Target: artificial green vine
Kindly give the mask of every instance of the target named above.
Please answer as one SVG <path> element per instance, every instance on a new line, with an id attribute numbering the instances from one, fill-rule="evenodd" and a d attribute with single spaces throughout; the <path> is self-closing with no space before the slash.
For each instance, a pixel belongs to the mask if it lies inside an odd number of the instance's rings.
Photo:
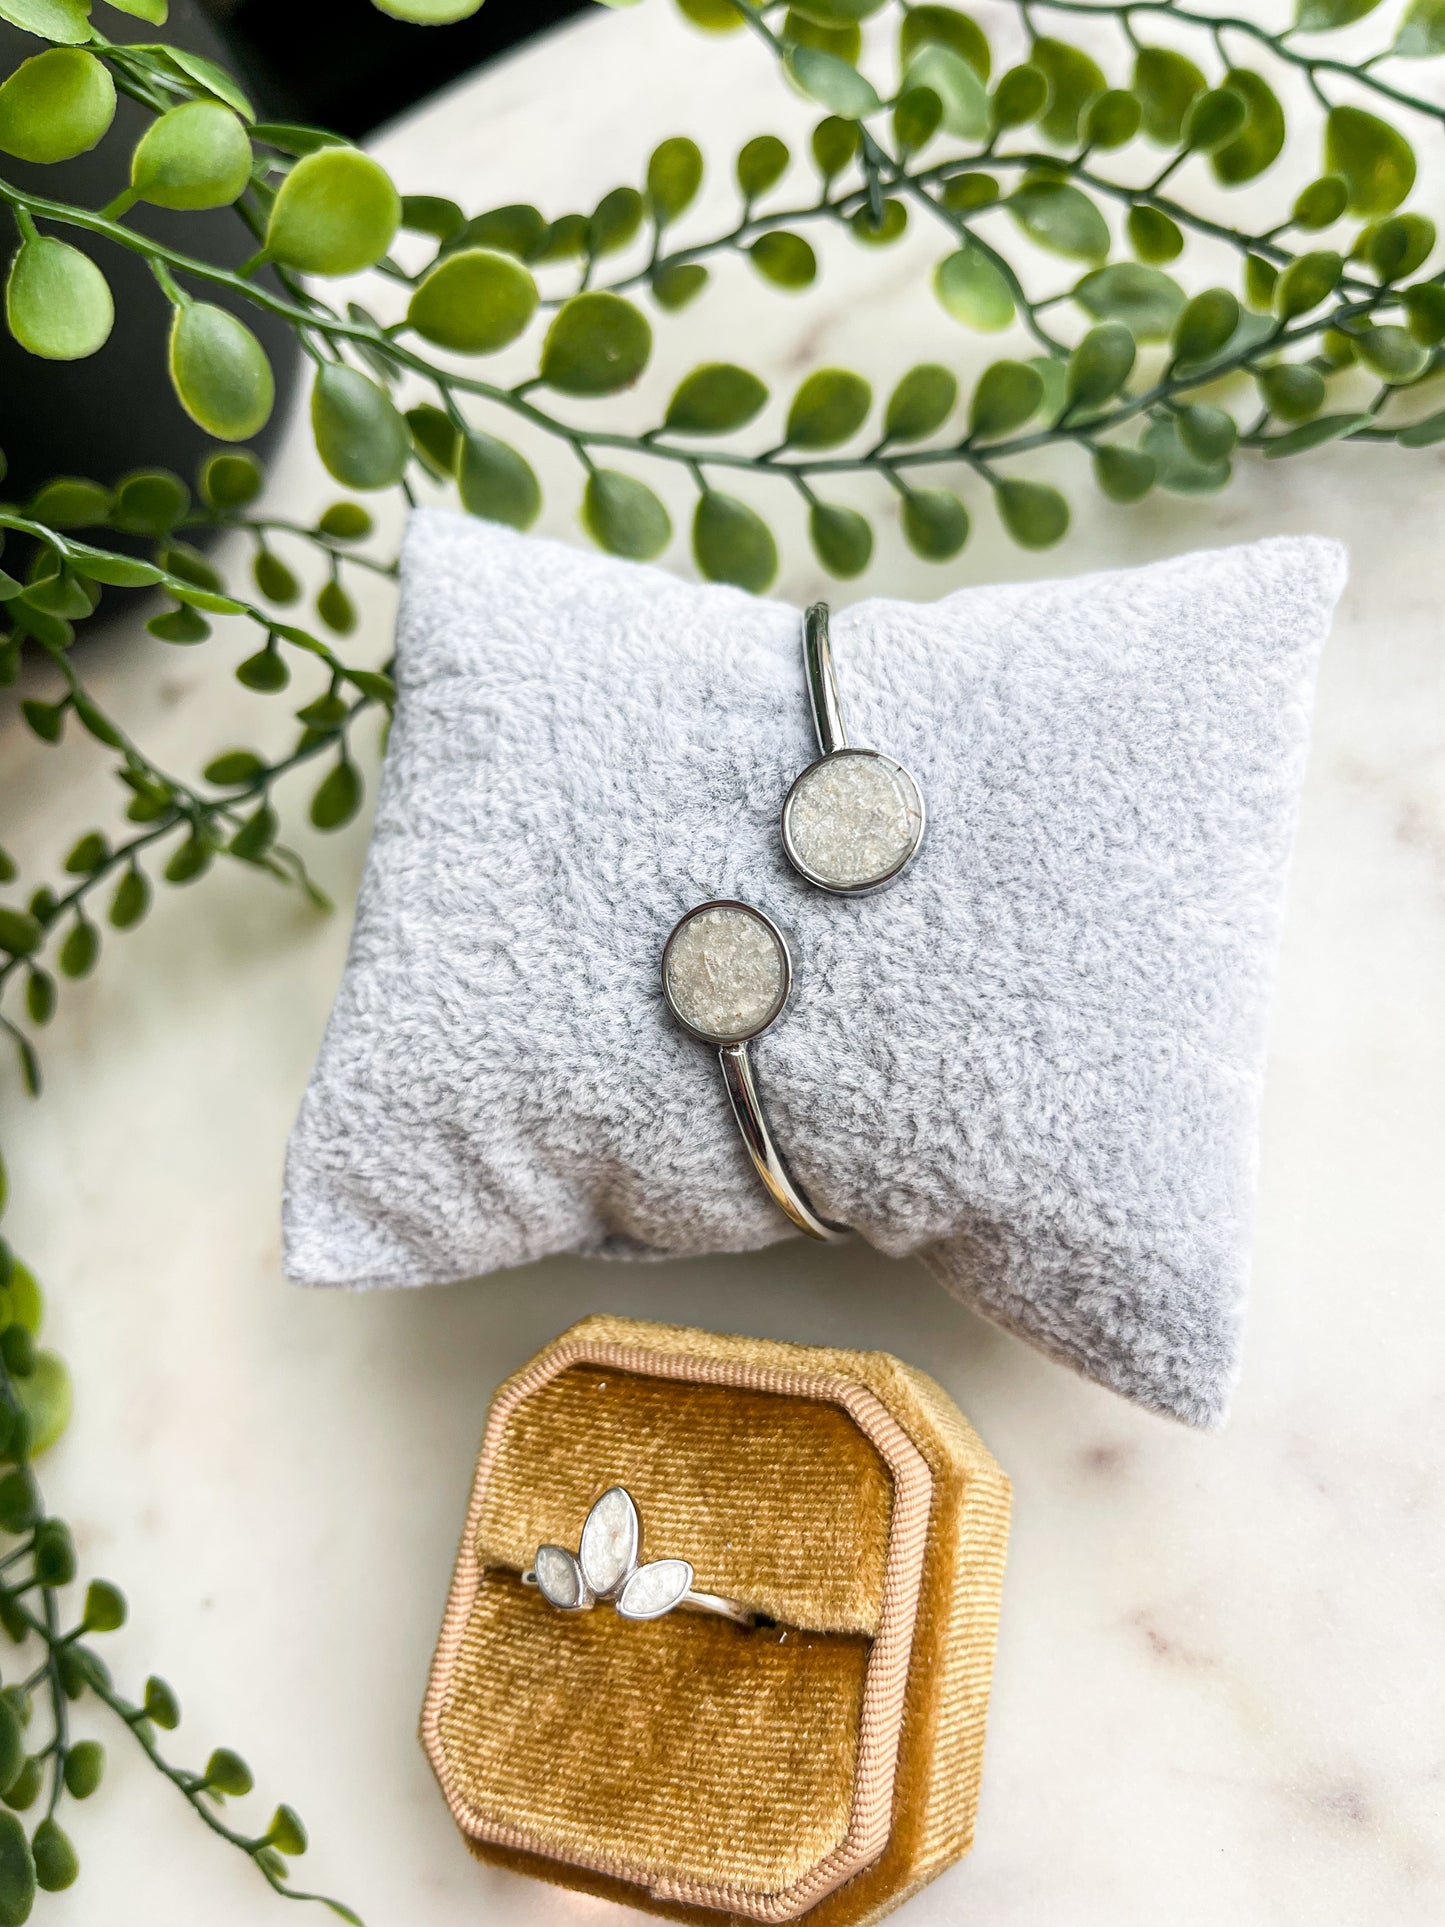
<path id="1" fill-rule="evenodd" d="M 728 486 L 739 475 L 801 497 L 818 562 L 842 579 L 868 568 L 878 514 L 895 513 L 913 551 L 941 564 L 959 555 L 982 503 L 1026 546 L 1048 546 L 1069 526 L 1065 493 L 1025 472 L 1036 450 L 1064 447 L 1115 503 L 1223 488 L 1241 454 L 1276 461 L 1341 441 L 1422 448 L 1445 440 L 1445 410 L 1429 400 L 1445 349 L 1445 283 L 1433 217 L 1416 207 L 1415 132 L 1439 142 L 1445 108 L 1406 85 L 1412 63 L 1445 55 L 1445 0 L 1409 0 L 1391 41 L 1364 61 L 1338 58 L 1328 36 L 1371 15 L 1376 0 L 1301 0 L 1286 30 L 1160 0 L 1018 0 L 1008 65 L 968 12 L 885 0 L 676 0 L 696 28 L 743 32 L 820 113 L 801 158 L 773 134 L 749 139 L 733 161 L 738 210 L 713 234 L 688 231 L 705 159 L 686 134 L 662 142 L 639 183 L 616 186 L 589 210 L 468 209 L 438 196 L 402 196 L 380 165 L 323 130 L 261 121 L 231 75 L 183 49 L 105 34 L 86 0 L 0 0 L 0 16 L 34 36 L 35 52 L 0 83 L 0 156 L 56 164 L 107 139 L 118 93 L 151 113 L 121 193 L 96 210 L 0 180 L 16 243 L 4 289 L 8 329 L 36 357 L 68 361 L 96 352 L 114 323 L 106 250 L 141 255 L 171 306 L 169 337 L 155 347 L 183 407 L 219 444 L 245 443 L 268 419 L 276 389 L 264 349 L 239 315 L 255 307 L 287 322 L 310 366 L 312 432 L 325 467 L 351 493 L 443 483 L 470 512 L 527 528 L 543 499 L 525 448 L 556 439 L 575 456 L 582 525 L 607 550 L 648 560 L 674 543 L 672 515 L 645 477 L 663 463 L 692 481 L 691 555 L 703 575 L 761 591 L 779 564 L 768 516 Z M 106 483 L 60 476 L 27 502 L 0 500 L 0 688 L 20 684 L 23 722 L 48 745 L 79 728 L 114 754 L 123 823 L 81 836 L 54 880 L 24 887 L 0 850 L 0 1017 L 32 1094 L 41 1084 L 36 1042 L 69 980 L 95 969 L 105 940 L 146 915 L 155 879 L 185 885 L 230 858 L 326 901 L 282 833 L 283 791 L 318 769 L 308 814 L 321 830 L 349 821 L 363 800 L 357 724 L 390 708 L 391 680 L 338 653 L 356 621 L 356 589 L 395 568 L 364 548 L 372 518 L 348 495 L 306 526 L 261 511 L 262 473 L 246 451 L 220 447 L 191 487 L 157 470 Z M 178 1717 L 171 1689 L 152 1679 L 138 1703 L 117 1692 L 92 1644 L 125 1610 L 115 1587 L 95 1580 L 66 1626 L 75 1555 L 64 1523 L 46 1516 L 32 1461 L 64 1428 L 70 1385 L 61 1360 L 36 1346 L 42 1306 L 34 1279 L 0 1240 L 0 1572 L 0 1624 L 17 1644 L 20 1672 L 0 1693 L 0 1927 L 26 1919 L 36 1890 L 67 1886 L 78 1864 L 59 1815 L 100 1781 L 99 1744 L 71 1734 L 70 1704 L 86 1695 L 114 1715 L 212 1830 L 247 1854 L 279 1894 L 306 1834 L 288 1807 L 256 1834 L 224 1821 L 220 1801 L 249 1791 L 250 1771 L 225 1748 L 196 1774 L 170 1764 L 156 1740 Z M 603 403 L 636 383 L 669 316 L 705 299 L 714 267 L 740 256 L 779 298 L 803 297 L 821 273 L 811 235 L 832 229 L 881 254 L 916 222 L 938 237 L 933 293 L 960 328 L 958 355 L 907 371 L 879 407 L 862 372 L 814 368 L 777 418 L 758 375 L 724 358 L 694 367 L 645 431 L 609 427 Z M 96 702 L 71 649 L 108 587 L 154 591 L 151 633 L 176 647 L 205 644 L 217 620 L 255 635 L 235 675 L 249 689 L 283 695 L 302 670 L 295 742 L 276 760 L 233 748 L 192 778 L 162 769 Z M 137 203 L 215 211 L 247 226 L 255 251 L 239 272 L 185 255 L 127 224 Z M 1320 163 L 1309 179 L 1287 181 L 1282 74 L 1303 86 Z M 226 585 L 197 542 L 226 529 L 250 543 L 255 595 Z M 1282 182 L 1268 223 L 1244 228 L 1220 212 L 1221 194 L 1263 179 Z M 480 0 L 378 0 L 390 13 L 432 23 L 464 17 Z M 295 546 L 323 558 L 314 625 L 282 613 L 302 597 Z M 537 352 L 522 380 L 488 379 L 474 364 L 525 342 Z M 327 300 L 324 283 L 365 269 L 372 307 Z M 1065 37 L 1075 16 L 1109 32 L 1114 54 L 1099 57 Z M 166 0 L 109 0 L 110 11 L 162 28 Z M 829 498 L 839 476 L 877 484 L 868 511 Z M 1008 333 L 1010 352 L 978 369 L 969 337 Z M 1201 247 L 1233 263 L 1220 283 L 1196 272 Z"/>

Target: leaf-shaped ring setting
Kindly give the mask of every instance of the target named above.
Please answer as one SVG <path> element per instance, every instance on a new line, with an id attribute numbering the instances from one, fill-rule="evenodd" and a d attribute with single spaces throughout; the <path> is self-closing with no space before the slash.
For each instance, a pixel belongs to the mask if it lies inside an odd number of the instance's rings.
<path id="1" fill-rule="evenodd" d="M 557 1544 L 540 1545 L 532 1566 L 521 1574 L 523 1585 L 535 1586 L 554 1609 L 574 1613 L 585 1611 L 604 1600 L 610 1600 L 621 1618 L 638 1621 L 657 1619 L 679 1607 L 721 1616 L 752 1628 L 760 1617 L 740 1602 L 693 1588 L 694 1569 L 688 1560 L 669 1557 L 645 1563 L 642 1558 L 642 1525 L 638 1508 L 627 1489 L 617 1484 L 603 1493 L 586 1516 L 576 1554 Z"/>

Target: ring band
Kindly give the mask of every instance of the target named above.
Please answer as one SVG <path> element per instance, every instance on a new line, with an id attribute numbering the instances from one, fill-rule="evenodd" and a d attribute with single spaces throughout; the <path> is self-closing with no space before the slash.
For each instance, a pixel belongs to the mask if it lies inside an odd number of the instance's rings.
<path id="1" fill-rule="evenodd" d="M 591 1508 L 582 1529 L 577 1555 L 554 1543 L 539 1546 L 532 1566 L 521 1574 L 522 1584 L 536 1587 L 552 1607 L 571 1614 L 586 1611 L 605 1599 L 611 1601 L 620 1617 L 633 1621 L 654 1620 L 678 1608 L 719 1616 L 751 1629 L 765 1617 L 736 1600 L 692 1588 L 694 1569 L 688 1560 L 673 1557 L 645 1563 L 642 1558 L 642 1524 L 637 1505 L 625 1487 L 616 1485 L 604 1492 Z"/>
<path id="2" fill-rule="evenodd" d="M 837 1242 L 849 1236 L 847 1230 L 816 1212 L 776 1144 L 766 1120 L 748 1048 L 783 1012 L 792 987 L 792 960 L 784 935 L 766 914 L 739 900 L 721 899 L 696 906 L 675 925 L 664 947 L 661 966 L 663 994 L 672 1014 L 686 1031 L 717 1049 L 728 1097 L 746 1150 L 765 1189 L 797 1229 L 821 1242 Z"/>
<path id="3" fill-rule="evenodd" d="M 850 744 L 843 718 L 830 642 L 828 604 L 818 602 L 807 609 L 803 624 L 804 671 L 820 756 L 796 778 L 784 802 L 781 817 L 782 842 L 790 863 L 806 880 L 836 895 L 864 895 L 887 886 L 905 870 L 919 851 L 927 816 L 917 780 L 900 763 L 878 751 Z"/>

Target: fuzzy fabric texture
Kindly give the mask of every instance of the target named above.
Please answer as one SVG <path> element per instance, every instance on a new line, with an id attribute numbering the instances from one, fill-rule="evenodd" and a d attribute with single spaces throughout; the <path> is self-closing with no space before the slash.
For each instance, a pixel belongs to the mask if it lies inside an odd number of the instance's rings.
<path id="1" fill-rule="evenodd" d="M 713 1053 L 671 1023 L 660 995 L 659 954 L 677 917 L 713 896 L 751 900 L 789 931 L 796 967 L 792 1005 L 753 1051 L 773 1130 L 817 1208 L 892 1255 L 914 1254 L 979 1310 L 1119 1393 L 1193 1424 L 1222 1418 L 1236 1373 L 1249 1247 L 1267 1009 L 1319 653 L 1344 577 L 1344 551 L 1325 540 L 1289 537 L 1076 580 L 966 589 L 928 606 L 873 599 L 834 614 L 834 647 L 851 738 L 893 754 L 919 778 L 930 817 L 922 852 L 905 878 L 874 897 L 839 899 L 804 884 L 782 856 L 777 817 L 790 781 L 815 755 L 795 609 L 439 511 L 418 512 L 405 539 L 397 652 L 399 698 L 346 971 L 289 1147 L 285 1210 L 286 1268 L 296 1281 L 364 1286 L 446 1282 L 559 1253 L 670 1258 L 761 1247 L 789 1233 L 742 1149 Z"/>

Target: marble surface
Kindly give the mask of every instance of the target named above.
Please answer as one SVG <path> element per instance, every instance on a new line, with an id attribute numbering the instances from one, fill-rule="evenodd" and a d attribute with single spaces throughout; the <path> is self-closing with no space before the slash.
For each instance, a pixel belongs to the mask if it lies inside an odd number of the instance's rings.
<path id="1" fill-rule="evenodd" d="M 913 561 L 890 526 L 864 588 L 930 596 L 961 581 L 1077 571 L 1275 531 L 1321 531 L 1351 545 L 1353 578 L 1326 658 L 1275 1012 L 1246 1375 L 1227 1431 L 1195 1437 L 1093 1390 L 956 1307 L 920 1270 L 856 1251 L 782 1247 L 749 1259 L 637 1267 L 555 1262 L 454 1290 L 365 1297 L 295 1291 L 280 1278 L 277 1215 L 282 1149 L 343 957 L 365 825 L 307 847 L 344 908 L 329 920 L 239 871 L 175 892 L 67 1000 L 48 1043 L 46 1101 L 2 1100 L 16 1201 L 6 1227 L 52 1288 L 52 1329 L 77 1377 L 76 1421 L 45 1470 L 52 1499 L 74 1520 L 84 1565 L 125 1585 L 134 1616 L 106 1648 L 121 1680 L 164 1671 L 187 1710 L 174 1750 L 193 1765 L 224 1740 L 253 1762 L 258 1826 L 279 1797 L 299 1806 L 315 1843 L 298 1870 L 381 1926 L 624 1927 L 631 1913 L 474 1866 L 456 1839 L 413 1734 L 487 1398 L 496 1381 L 570 1320 L 594 1308 L 897 1351 L 937 1375 L 970 1414 L 1015 1481 L 1016 1515 L 977 1849 L 907 1908 L 908 1927 L 1183 1927 L 1437 1923 L 1445 1914 L 1445 1412 L 1440 1369 L 1445 1337 L 1445 671 L 1438 570 L 1445 456 L 1349 449 L 1278 467 L 1247 466 L 1224 497 L 1106 509 L 1059 456 L 1038 469 L 1076 483 L 1073 532 L 1045 558 L 1014 551 L 979 504 L 973 543 L 947 570 Z M 702 42 L 655 0 L 630 13 L 590 17 L 455 89 L 378 144 L 407 189 L 566 208 L 639 171 L 657 138 L 685 128 L 721 157 L 751 133 L 808 124 L 745 38 Z M 880 382 L 928 354 L 975 366 L 980 352 L 925 296 L 933 243 L 911 234 L 894 254 L 830 248 L 822 288 L 799 301 L 758 290 L 737 262 L 687 317 L 662 327 L 636 420 L 694 360 L 746 350 L 786 396 L 805 362 L 854 359 Z M 86 1873 L 46 1921 L 173 1927 L 292 1918 L 115 1735 L 81 1714 L 112 1746 L 107 1787 L 73 1822 Z M 117 633 L 90 655 L 95 684 L 160 760 L 187 771 L 234 742 L 284 740 L 278 705 L 245 694 L 221 670 L 245 639 L 196 655 Z M 4 714 L 4 841 L 44 874 L 116 800 L 94 744 L 43 749 Z M 298 426 L 275 473 L 271 501 L 302 514 L 328 498 Z M 563 453 L 543 451 L 547 531 L 573 533 L 579 479 Z M 827 587 L 795 539 L 779 588 L 799 601 Z M 356 657 L 384 657 L 390 611 L 381 593 L 368 605 Z M 714 179 L 697 231 L 727 210 L 726 184 Z"/>

